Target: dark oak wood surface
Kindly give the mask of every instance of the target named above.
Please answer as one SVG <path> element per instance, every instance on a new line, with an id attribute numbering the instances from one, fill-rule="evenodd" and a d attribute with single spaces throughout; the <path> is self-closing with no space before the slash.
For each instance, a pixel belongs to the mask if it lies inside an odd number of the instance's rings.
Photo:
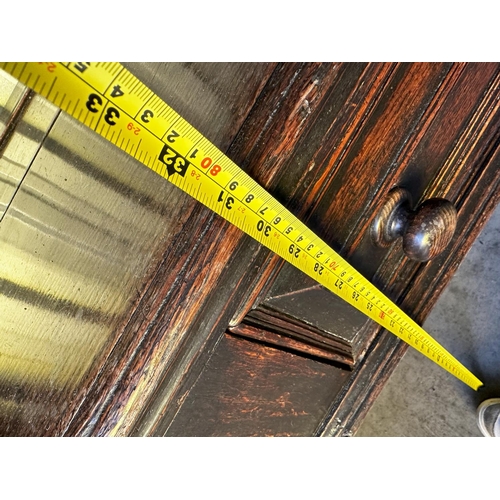
<path id="1" fill-rule="evenodd" d="M 165 436 L 303 436 L 312 435 L 322 420 L 332 399 L 340 392 L 350 373 L 332 365 L 303 356 L 296 356 L 286 351 L 231 336 L 224 336 L 198 382 L 168 428 Z"/>
<path id="2" fill-rule="evenodd" d="M 19 405 L 0 424 L 8 435 L 124 436 L 129 435 L 351 435 L 406 349 L 404 344 L 369 320 L 353 316 L 350 335 L 341 332 L 334 319 L 320 326 L 305 310 L 290 319 L 270 312 L 278 296 L 283 297 L 282 310 L 293 316 L 293 302 L 286 304 L 286 296 L 301 293 L 313 301 L 318 289 L 315 283 L 216 215 L 190 199 L 167 189 L 168 203 L 163 201 L 153 178 L 150 184 L 135 188 L 118 152 L 107 169 L 61 142 L 81 130 L 70 130 L 44 140 L 44 151 L 66 158 L 71 168 L 114 190 L 144 211 L 154 212 L 169 228 L 151 235 L 151 245 L 141 253 L 148 262 L 135 282 L 141 285 L 122 300 L 123 311 L 113 317 L 112 335 L 88 356 L 88 368 L 77 384 L 63 388 L 5 382 L 2 394 Z M 418 321 L 422 322 L 499 200 L 500 64 L 479 63 L 306 63 L 213 65 L 208 63 L 177 65 L 127 65 L 146 83 L 372 281 Z M 375 247 L 368 229 L 389 191 L 397 185 L 408 189 L 417 204 L 431 197 L 446 197 L 457 207 L 456 232 L 445 251 L 427 264 L 408 260 L 398 243 L 386 248 Z M 134 248 L 139 219 L 123 230 L 121 246 Z M 335 298 L 324 297 L 326 307 L 334 307 Z M 98 231 L 113 236 L 111 229 L 104 226 Z"/>
<path id="3" fill-rule="evenodd" d="M 329 165 L 323 167 L 330 177 L 326 176 L 314 161 L 314 171 L 317 181 L 309 184 L 310 195 L 302 200 L 297 209 L 310 211 L 308 222 L 331 244 L 345 227 L 346 242 L 332 245 L 369 278 L 377 280 L 376 269 L 383 265 L 398 269 L 399 265 L 393 260 L 403 258 L 399 241 L 389 250 L 374 246 L 370 232 L 371 224 L 394 186 L 406 187 L 416 202 L 433 197 L 446 196 L 446 183 L 458 183 L 458 175 L 467 175 L 481 166 L 473 161 L 465 164 L 457 152 L 464 147 L 463 141 L 479 135 L 485 139 L 480 141 L 483 148 L 491 140 L 488 134 L 496 130 L 498 119 L 494 109 L 495 97 L 498 93 L 498 64 L 450 65 L 400 65 L 399 71 L 419 71 L 420 79 L 412 77 L 411 84 L 395 88 L 391 86 L 377 97 L 378 113 L 372 120 L 359 118 L 357 135 L 350 138 L 343 151 L 336 148 L 339 135 L 325 136 L 320 149 L 333 150 L 333 156 L 342 159 L 334 164 L 329 156 Z M 308 301 L 308 291 L 318 294 L 313 280 L 292 268 L 288 268 L 278 278 L 269 292 L 263 293 L 259 300 L 250 301 L 237 322 L 254 324 L 256 316 L 273 323 L 282 334 L 287 330 L 278 314 L 272 311 L 275 297 L 287 293 Z M 351 335 L 344 337 L 353 347 L 344 354 L 346 363 L 351 363 L 365 352 L 373 335 L 363 331 L 362 336 Z M 427 100 L 416 108 L 418 113 L 413 123 L 407 115 L 419 94 Z M 443 72 L 434 89 L 429 82 L 426 95 L 422 78 L 434 78 L 438 67 Z M 406 278 L 410 280 L 415 264 L 403 259 L 403 265 L 409 273 Z M 393 158 L 377 159 L 377 150 L 387 155 L 392 140 Z M 361 199 L 367 199 L 367 207 L 359 205 L 359 214 L 354 207 Z M 244 331 L 244 326 L 232 325 L 232 331 Z M 324 328 L 325 333 L 334 332 L 335 324 Z M 355 190 L 371 189 L 366 196 Z M 455 172 L 455 178 L 447 180 L 448 172 Z M 490 132 L 484 129 L 484 123 L 491 123 Z M 413 92 L 412 85 L 418 86 L 420 94 Z M 353 162 L 360 165 L 351 174 Z M 262 284 L 263 289 L 270 289 L 268 281 Z M 400 120 L 397 130 L 393 120 Z M 340 206 L 338 200 L 344 200 L 345 207 Z M 398 101 L 398 108 L 394 109 L 393 101 Z M 331 207 L 336 207 L 337 217 Z M 308 183 L 300 183 L 299 189 Z M 384 282 L 376 282 L 383 288 Z M 392 128 L 386 126 L 387 119 Z M 433 193 L 430 186 L 437 188 Z M 351 213 L 355 218 L 349 219 Z"/>
<path id="4" fill-rule="evenodd" d="M 393 149 L 393 159 L 383 156 L 391 169 L 379 167 L 381 185 L 387 187 L 368 193 L 356 192 L 356 186 L 374 189 L 372 181 L 373 170 L 361 170 L 361 164 L 373 164 L 372 149 L 363 150 L 365 163 L 359 159 L 360 169 L 351 175 L 351 162 L 357 158 L 352 156 L 339 184 L 331 183 L 333 193 L 324 198 L 325 211 L 317 220 L 336 222 L 336 229 L 345 227 L 346 244 L 337 246 L 342 253 L 356 258 L 360 236 L 349 234 L 352 227 L 361 226 L 364 272 L 369 275 L 379 268 L 374 277 L 381 288 L 421 322 L 425 317 L 473 240 L 472 229 L 475 235 L 498 200 L 498 164 L 489 157 L 498 148 L 499 116 L 494 96 L 498 96 L 498 65 L 461 65 L 428 67 L 416 65 L 406 69 L 421 93 L 412 92 L 410 83 L 400 71 L 400 96 L 392 88 L 382 106 L 386 114 L 379 115 L 397 129 L 384 127 L 384 120 L 366 128 L 364 138 L 360 130 L 359 147 L 367 141 L 384 156 Z M 387 251 L 376 250 L 368 240 L 368 225 L 373 217 L 373 208 L 382 202 L 384 195 L 392 186 L 408 185 L 417 200 L 433 196 L 445 196 L 454 202 L 458 210 L 458 226 L 450 247 L 440 256 L 426 264 L 408 261 L 397 244 Z M 365 333 L 367 340 L 374 339 L 366 354 L 348 377 L 341 394 L 334 398 L 330 411 L 315 432 L 326 435 L 349 435 L 354 430 L 406 346 L 390 334 L 381 332 L 377 325 L 368 324 Z M 318 356 L 307 344 L 298 347 L 299 335 L 289 337 L 288 341 L 281 335 L 273 336 L 273 329 L 261 328 L 259 333 L 243 320 L 241 326 L 232 327 L 232 331 L 296 352 L 301 350 L 304 357 Z M 368 201 L 368 207 L 361 206 L 357 209 L 362 215 L 346 224 L 344 218 L 357 208 L 351 204 L 337 207 L 338 219 L 330 205 L 342 191 L 347 198 L 352 191 L 345 186 L 353 188 L 357 196 Z M 186 400 L 186 408 L 195 408 L 206 403 L 203 380 L 218 368 L 209 364 L 200 377 L 198 384 Z M 464 209 L 462 200 L 452 194 L 454 188 L 460 191 L 460 182 L 469 182 L 489 172 L 490 185 L 479 184 L 469 185 L 469 204 Z M 425 154 L 431 156 L 436 146 L 441 155 L 438 162 L 427 162 L 419 184 L 406 181 L 420 175 L 420 168 L 414 166 L 411 156 L 418 152 L 417 160 Z M 311 287 L 311 281 L 306 278 L 291 279 L 288 272 L 285 280 L 290 290 Z M 438 128 L 440 132 L 451 119 L 455 123 L 454 137 L 441 131 L 437 145 L 430 140 Z M 456 153 L 466 147 L 470 162 L 464 163 Z M 427 76 L 434 85 L 425 86 L 415 73 Z M 476 156 L 470 142 L 470 134 L 476 137 L 474 142 L 482 153 Z M 464 99 L 464 93 L 469 94 L 460 112 L 455 115 L 457 102 Z M 188 416 L 182 409 L 176 417 L 177 427 Z M 407 120 L 410 109 L 415 109 L 414 121 Z M 320 234 L 328 233 L 328 229 L 320 228 Z M 419 186 L 426 191 L 420 193 L 415 191 Z M 241 383 L 240 390 L 245 391 L 246 384 Z M 228 401 L 226 411 L 233 412 Z M 452 178 L 446 176 L 449 171 L 454 173 Z M 269 286 L 269 278 L 262 287 Z M 348 246 L 354 235 L 355 241 Z M 238 434 L 237 427 L 231 431 Z M 214 427 L 210 432 L 218 433 Z M 324 358 L 328 351 L 323 349 Z"/>
<path id="5" fill-rule="evenodd" d="M 455 137 L 469 138 L 471 123 L 485 124 L 493 112 L 492 96 L 499 90 L 493 78 L 498 77 L 498 65 L 407 65 L 282 65 L 273 73 L 230 150 L 232 157 L 321 234 L 337 249 L 354 260 L 359 255 L 366 274 L 371 275 L 378 269 L 392 268 L 394 278 L 399 267 L 405 269 L 404 286 L 423 273 L 421 265 L 408 262 L 398 247 L 382 253 L 371 247 L 358 251 L 360 233 L 366 238 L 367 229 L 375 207 L 381 203 L 388 188 L 396 184 L 408 185 L 415 199 L 422 199 L 437 176 L 433 195 L 448 195 L 446 185 L 442 180 L 443 172 L 463 170 L 465 178 L 475 167 L 461 164 L 449 166 L 462 142 Z M 191 292 L 197 285 L 194 277 L 186 283 L 184 304 L 197 304 L 195 315 L 188 312 L 180 323 L 190 327 L 192 334 L 179 349 L 180 356 L 170 366 L 163 364 L 162 380 L 147 399 L 145 386 L 139 392 L 142 398 L 134 403 L 137 413 L 128 409 L 123 419 L 123 408 L 133 393 L 145 360 L 157 359 L 151 354 L 138 356 L 136 378 L 127 378 L 128 391 L 121 389 L 91 433 L 106 434 L 110 432 L 161 435 L 171 432 L 181 434 L 182 423 L 191 409 L 206 404 L 205 389 L 216 394 L 215 380 L 219 380 L 222 393 L 226 383 L 210 374 L 228 360 L 220 351 L 226 341 L 224 331 L 227 324 L 236 324 L 248 309 L 254 307 L 272 284 L 281 266 L 279 259 L 213 217 L 192 220 L 188 226 L 206 228 L 202 239 L 188 239 L 188 246 L 199 244 L 210 261 L 229 266 L 213 283 L 220 297 L 206 296 L 202 308 L 199 297 L 192 297 Z M 412 162 L 416 151 L 430 155 L 427 144 L 436 145 L 429 139 L 453 116 L 455 135 L 441 133 L 439 145 L 441 153 L 440 161 L 427 162 L 419 175 L 420 184 L 414 181 L 416 167 Z M 348 386 L 357 390 L 364 385 L 357 376 L 364 364 L 351 373 L 338 366 L 326 364 L 346 383 L 342 395 Z M 331 412 L 333 423 L 342 409 L 351 416 L 348 405 L 332 395 Z M 247 379 L 234 368 L 231 374 L 234 391 L 246 391 Z M 216 411 L 235 415 L 238 398 L 223 399 L 226 405 Z M 196 254 L 187 274 L 199 275 L 204 266 Z M 435 287 L 443 287 L 448 275 L 434 271 Z M 372 324 L 365 328 L 368 341 L 378 335 L 379 328 Z M 468 104 L 455 116 L 457 102 L 465 91 Z M 425 287 L 427 300 L 437 296 L 428 282 Z M 388 372 L 384 365 L 375 363 L 372 373 Z M 175 294 L 168 303 L 173 310 L 181 303 Z M 401 291 L 381 286 L 396 299 Z M 168 314 L 159 324 L 175 325 Z M 206 254 L 206 240 L 218 243 Z M 419 300 L 405 309 L 411 312 L 421 301 L 422 291 Z M 364 392 L 359 404 L 363 408 L 368 398 Z M 238 424 L 229 431 L 238 436 Z M 209 434 L 224 432 L 213 427 Z M 381 384 L 372 381 L 375 392 Z M 323 424 L 316 420 L 318 433 Z M 487 142 L 491 140 L 482 124 Z M 261 424 L 254 418 L 254 425 L 259 429 Z M 338 129 L 347 131 L 348 139 Z M 358 106 L 363 110 L 353 115 Z M 176 430 L 169 431 L 174 421 Z M 489 120 L 494 129 L 497 122 Z"/>

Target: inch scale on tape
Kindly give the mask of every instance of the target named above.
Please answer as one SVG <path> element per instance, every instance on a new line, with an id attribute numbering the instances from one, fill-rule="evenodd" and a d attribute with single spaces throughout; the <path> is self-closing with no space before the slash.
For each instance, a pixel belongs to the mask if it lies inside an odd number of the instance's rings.
<path id="1" fill-rule="evenodd" d="M 0 63 L 1 68 L 124 151 L 208 207 L 295 266 L 475 390 L 483 384 L 476 377 L 398 307 L 201 134 L 125 68 L 119 63 L 19 63 Z"/>

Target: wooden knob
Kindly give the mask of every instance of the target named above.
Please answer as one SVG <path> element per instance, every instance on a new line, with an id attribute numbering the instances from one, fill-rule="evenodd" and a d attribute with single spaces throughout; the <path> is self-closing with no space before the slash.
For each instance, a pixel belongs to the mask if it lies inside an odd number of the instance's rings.
<path id="1" fill-rule="evenodd" d="M 383 247 L 388 246 L 399 237 L 403 237 L 403 252 L 412 260 L 423 262 L 430 260 L 440 254 L 450 242 L 456 228 L 457 214 L 455 207 L 447 200 L 440 198 L 435 198 L 427 200 L 420 205 L 413 212 L 410 193 L 404 188 L 395 188 L 389 193 L 388 198 L 375 218 L 371 227 L 371 236 L 376 245 Z"/>

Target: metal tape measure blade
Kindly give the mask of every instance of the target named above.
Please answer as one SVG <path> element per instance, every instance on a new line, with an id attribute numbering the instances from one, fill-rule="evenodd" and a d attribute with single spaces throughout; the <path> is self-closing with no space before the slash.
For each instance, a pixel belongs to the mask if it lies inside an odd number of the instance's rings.
<path id="1" fill-rule="evenodd" d="M 483 384 L 476 377 L 389 299 L 200 133 L 119 63 L 0 63 L 0 67 L 118 147 L 208 207 L 295 266 L 474 389 L 478 389 Z"/>

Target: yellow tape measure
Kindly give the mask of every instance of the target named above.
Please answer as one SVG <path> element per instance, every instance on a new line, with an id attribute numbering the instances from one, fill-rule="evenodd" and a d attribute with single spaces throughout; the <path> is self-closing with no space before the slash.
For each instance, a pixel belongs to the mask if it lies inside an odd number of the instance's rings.
<path id="1" fill-rule="evenodd" d="M 480 381 L 408 316 L 217 148 L 119 63 L 0 63 L 0 67 L 50 101 L 214 211 L 308 275 L 477 391 L 482 384 Z"/>

